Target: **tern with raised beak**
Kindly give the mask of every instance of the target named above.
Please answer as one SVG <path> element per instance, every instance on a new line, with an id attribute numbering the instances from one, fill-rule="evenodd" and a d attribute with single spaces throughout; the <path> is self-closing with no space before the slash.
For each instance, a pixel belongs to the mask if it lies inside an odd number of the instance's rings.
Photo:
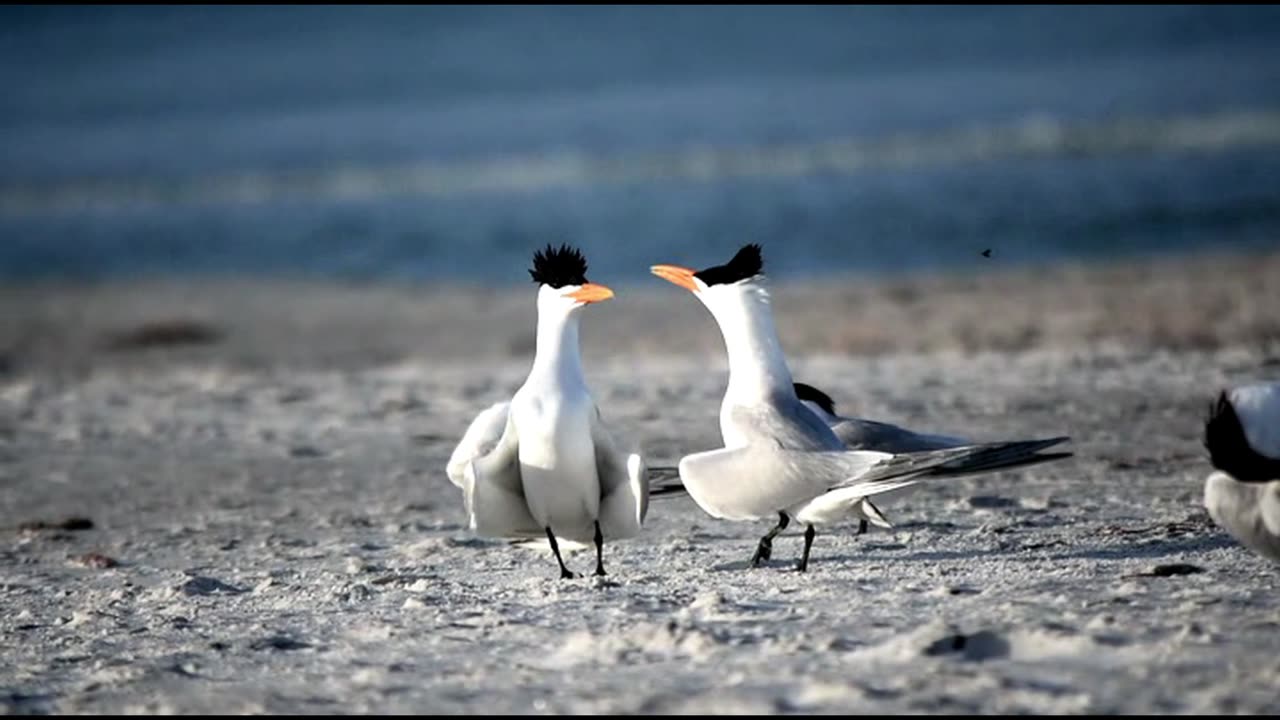
<path id="1" fill-rule="evenodd" d="M 652 266 L 650 272 L 691 292 L 711 313 L 719 327 L 728 355 L 729 379 L 718 416 L 724 448 L 684 456 L 677 467 L 687 494 L 706 512 L 716 518 L 745 521 L 777 518 L 777 525 L 761 538 L 750 565 L 757 566 L 771 558 L 773 539 L 794 519 L 806 525 L 803 553 L 796 570 L 806 571 L 817 527 L 852 517 L 883 524 L 884 520 L 869 499 L 928 479 L 952 477 L 956 474 L 930 472 L 946 467 L 991 467 L 1009 464 L 1067 439 L 982 443 L 910 451 L 850 450 L 825 421 L 799 399 L 776 330 L 759 245 L 745 245 L 729 262 L 701 270 L 666 264 Z"/>

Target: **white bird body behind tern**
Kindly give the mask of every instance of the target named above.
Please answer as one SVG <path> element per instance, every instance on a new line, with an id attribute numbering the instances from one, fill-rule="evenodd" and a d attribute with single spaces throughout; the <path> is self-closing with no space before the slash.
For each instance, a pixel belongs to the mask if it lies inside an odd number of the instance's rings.
<path id="1" fill-rule="evenodd" d="M 1205 425 L 1204 442 L 1214 469 L 1205 482 L 1203 502 L 1212 519 L 1245 547 L 1276 562 L 1280 562 L 1280 381 L 1239 386 L 1221 393 Z"/>

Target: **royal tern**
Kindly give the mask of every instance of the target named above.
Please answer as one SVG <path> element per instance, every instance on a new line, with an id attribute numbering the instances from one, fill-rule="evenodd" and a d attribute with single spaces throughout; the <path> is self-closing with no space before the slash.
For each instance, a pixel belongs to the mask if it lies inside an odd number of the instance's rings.
<path id="1" fill-rule="evenodd" d="M 778 517 L 778 524 L 761 539 L 751 561 L 753 567 L 771 558 L 773 538 L 794 519 L 806 525 L 804 549 L 796 570 L 806 571 L 817 525 L 829 525 L 851 515 L 879 524 L 886 524 L 869 499 L 935 476 L 928 471 L 947 466 L 987 466 L 1006 463 L 1063 440 L 1003 442 L 895 453 L 872 450 L 849 450 L 827 424 L 800 401 L 776 331 L 759 246 L 752 244 L 744 247 L 727 263 L 698 271 L 675 265 L 653 265 L 650 272 L 692 292 L 712 314 L 721 332 L 729 360 L 729 378 L 719 417 L 724 448 L 685 456 L 677 464 L 685 490 L 703 510 L 714 517 L 731 520 L 756 520 Z"/>
<path id="2" fill-rule="evenodd" d="M 649 507 L 648 473 L 641 455 L 620 451 L 607 429 L 584 378 L 579 345 L 580 312 L 587 306 L 614 297 L 610 288 L 586 280 L 587 262 L 578 249 L 548 247 L 535 253 L 530 274 L 538 286 L 536 348 L 529 376 L 509 401 L 497 403 L 482 411 L 469 426 L 447 464 L 447 477 L 463 491 L 470 528 L 481 536 L 525 539 L 545 536 L 559 565 L 562 579 L 575 577 L 562 558 L 556 537 L 579 543 L 594 542 L 597 557 L 596 576 L 604 576 L 603 541 L 632 537 L 640 532 Z"/>
<path id="3" fill-rule="evenodd" d="M 1243 385 L 1221 392 L 1209 415 L 1204 431 L 1204 443 L 1214 470 L 1207 478 L 1204 489 L 1204 505 L 1214 521 L 1245 547 L 1272 560 L 1280 562 L 1280 382 Z"/>

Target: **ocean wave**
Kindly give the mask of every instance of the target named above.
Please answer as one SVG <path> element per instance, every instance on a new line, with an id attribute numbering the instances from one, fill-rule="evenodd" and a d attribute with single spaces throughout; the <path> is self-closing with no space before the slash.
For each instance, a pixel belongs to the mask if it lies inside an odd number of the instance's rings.
<path id="1" fill-rule="evenodd" d="M 353 201 L 392 196 L 442 196 L 472 193 L 534 192 L 558 188 L 610 184 L 665 182 L 712 182 L 736 178 L 785 178 L 827 173 L 844 174 L 1039 157 L 1076 157 L 1195 152 L 1212 153 L 1251 147 L 1280 147 L 1280 111 L 1260 110 L 1165 118 L 1125 118 L 1089 123 L 1034 117 L 1008 125 L 958 129 L 931 133 L 901 133 L 878 138 L 850 137 L 813 142 L 729 147 L 691 146 L 665 151 L 604 155 L 567 151 L 461 162 L 328 168 L 305 172 L 262 169 L 226 175 L 179 178 L 147 177 L 31 183 L 12 182 L 0 187 L 0 214 L 11 217 L 77 212 L 147 209 L 184 205 L 259 204 L 286 201 Z"/>

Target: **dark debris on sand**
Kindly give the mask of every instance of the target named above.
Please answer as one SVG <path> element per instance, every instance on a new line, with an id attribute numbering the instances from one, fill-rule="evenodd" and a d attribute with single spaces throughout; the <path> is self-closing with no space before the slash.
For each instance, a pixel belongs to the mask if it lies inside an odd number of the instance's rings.
<path id="1" fill-rule="evenodd" d="M 72 516 L 59 521 L 38 520 L 25 522 L 19 525 L 19 530 L 24 531 L 56 530 L 75 531 L 83 531 L 92 529 L 95 525 L 91 519 L 83 517 Z"/>
<path id="2" fill-rule="evenodd" d="M 140 350 L 159 347 L 168 347 L 188 345 L 205 345 L 217 343 L 223 336 L 222 331 L 210 325 L 194 321 L 184 320 L 175 320 L 145 324 L 130 330 L 114 333 L 107 336 L 104 343 L 108 349 L 119 351 Z"/>

